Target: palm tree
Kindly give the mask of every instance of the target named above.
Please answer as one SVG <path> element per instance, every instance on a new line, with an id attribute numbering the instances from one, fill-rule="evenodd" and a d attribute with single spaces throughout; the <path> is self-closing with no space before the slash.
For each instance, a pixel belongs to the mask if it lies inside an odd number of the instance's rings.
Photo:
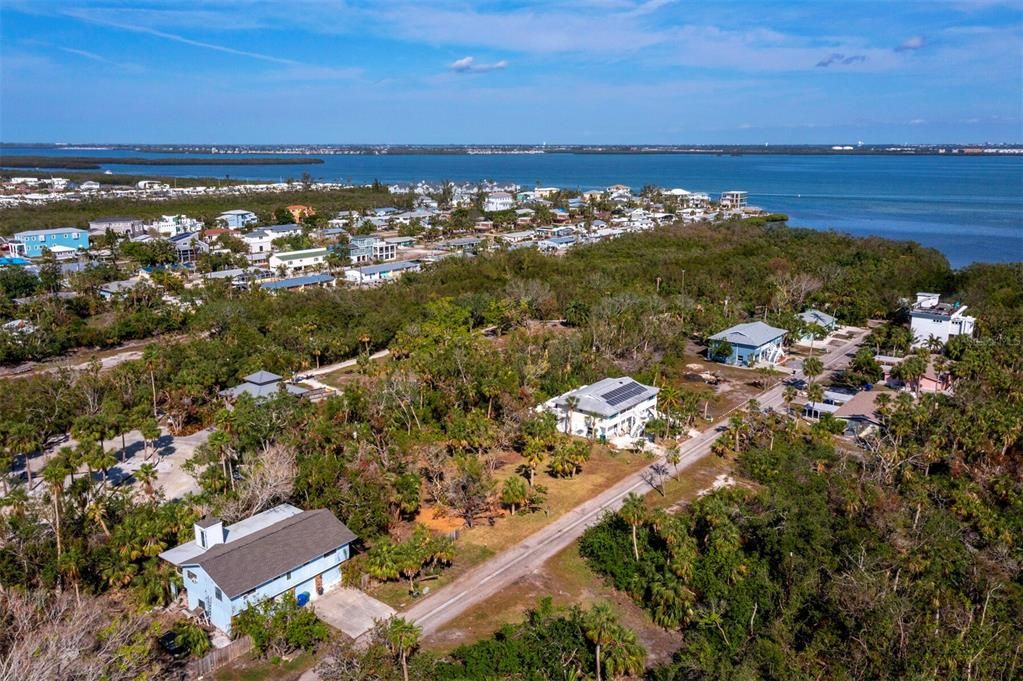
<path id="1" fill-rule="evenodd" d="M 392 617 L 388 622 L 385 634 L 388 646 L 399 659 L 402 667 L 404 681 L 409 681 L 407 661 L 408 656 L 418 645 L 422 632 L 421 628 L 401 617 Z"/>
<path id="2" fill-rule="evenodd" d="M 140 433 L 143 439 L 145 450 L 145 456 L 147 460 L 150 458 L 150 452 L 155 451 L 154 444 L 155 440 L 159 438 L 161 433 L 159 425 L 155 418 L 148 418 L 143 420 L 139 426 Z"/>
<path id="3" fill-rule="evenodd" d="M 514 475 L 505 480 L 501 496 L 501 502 L 506 505 L 510 506 L 512 515 L 515 515 L 517 508 L 524 504 L 528 496 L 528 489 L 525 481 L 517 475 Z"/>
<path id="4" fill-rule="evenodd" d="M 617 635 L 611 645 L 607 646 L 607 653 L 605 661 L 605 668 L 609 678 L 613 679 L 627 675 L 639 675 L 645 667 L 646 651 L 638 641 L 633 631 L 619 626 Z"/>
<path id="5" fill-rule="evenodd" d="M 665 458 L 668 463 L 672 465 L 675 471 L 675 478 L 678 479 L 678 467 L 681 461 L 681 455 L 679 443 L 673 441 L 668 445 Z"/>
<path id="6" fill-rule="evenodd" d="M 71 467 L 63 455 L 58 455 L 50 460 L 43 469 L 43 478 L 50 488 L 53 506 L 58 561 L 62 553 L 61 516 L 62 500 L 65 480 Z"/>
<path id="7" fill-rule="evenodd" d="M 681 407 L 682 401 L 681 392 L 676 388 L 672 386 L 662 386 L 659 391 L 657 397 L 658 408 L 664 416 L 670 429 L 676 419 L 677 414 Z"/>
<path id="8" fill-rule="evenodd" d="M 635 560 L 639 561 L 639 554 L 637 536 L 637 529 L 639 525 L 643 523 L 647 515 L 646 509 L 643 498 L 633 493 L 629 493 L 625 498 L 619 513 L 623 520 L 630 525 L 633 549 Z"/>
<path id="9" fill-rule="evenodd" d="M 565 426 L 565 433 L 569 434 L 571 430 L 571 423 L 573 414 L 579 403 L 579 398 L 573 395 L 569 395 L 565 400 L 566 413 Z"/>
<path id="10" fill-rule="evenodd" d="M 30 456 L 43 445 L 37 429 L 25 422 L 17 422 L 10 427 L 7 434 L 8 445 L 14 453 L 21 453 L 24 458 L 28 490 L 31 491 L 33 484 L 30 462 Z"/>
<path id="11" fill-rule="evenodd" d="M 153 484 L 157 477 L 157 469 L 152 463 L 143 463 L 133 476 L 142 484 L 146 494 L 152 499 L 157 495 Z"/>
<path id="12" fill-rule="evenodd" d="M 99 496 L 95 496 L 86 508 L 86 516 L 92 521 L 98 524 L 106 537 L 109 539 L 111 534 L 105 520 L 107 511 L 103 498 Z"/>
<path id="13" fill-rule="evenodd" d="M 80 548 L 74 546 L 64 553 L 58 561 L 58 567 L 62 575 L 72 582 L 75 591 L 76 601 L 77 605 L 81 606 L 80 593 L 81 568 L 85 561 L 84 555 Z"/>
<path id="14" fill-rule="evenodd" d="M 533 487 L 535 473 L 537 469 L 544 461 L 546 454 L 545 448 L 543 444 L 540 440 L 533 438 L 528 438 L 523 449 L 522 455 L 526 462 L 526 465 L 529 471 L 529 486 Z"/>
<path id="15" fill-rule="evenodd" d="M 602 648 L 612 644 L 619 629 L 617 619 L 609 604 L 605 603 L 596 603 L 585 618 L 585 633 L 587 637 L 595 646 L 596 659 L 597 681 L 601 681 L 602 666 L 601 659 Z"/>
<path id="16" fill-rule="evenodd" d="M 805 376 L 813 383 L 815 378 L 823 373 L 824 369 L 823 364 L 819 358 L 814 357 L 810 357 L 803 361 L 802 370 Z"/>
<path id="17" fill-rule="evenodd" d="M 818 403 L 822 401 L 824 391 L 823 386 L 815 383 L 807 387 L 806 393 L 807 395 L 807 399 L 812 403 Z"/>
<path id="18" fill-rule="evenodd" d="M 786 410 L 791 416 L 791 405 L 798 393 L 797 389 L 793 385 L 788 385 L 783 389 L 782 398 L 786 406 Z"/>

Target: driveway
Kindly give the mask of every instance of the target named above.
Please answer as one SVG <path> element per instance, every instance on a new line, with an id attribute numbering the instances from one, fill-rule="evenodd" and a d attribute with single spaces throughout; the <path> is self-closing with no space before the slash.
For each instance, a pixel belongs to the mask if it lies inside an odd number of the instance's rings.
<path id="1" fill-rule="evenodd" d="M 373 627 L 375 620 L 390 618 L 396 611 L 388 605 L 369 596 L 358 589 L 339 587 L 314 600 L 311 605 L 316 613 L 323 621 L 354 639 L 358 638 Z"/>

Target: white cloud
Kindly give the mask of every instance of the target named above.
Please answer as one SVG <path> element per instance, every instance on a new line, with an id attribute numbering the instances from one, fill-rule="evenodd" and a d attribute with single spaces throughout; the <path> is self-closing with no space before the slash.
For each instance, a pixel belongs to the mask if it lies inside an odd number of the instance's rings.
<path id="1" fill-rule="evenodd" d="M 925 37 L 918 35 L 908 38 L 895 48 L 896 52 L 911 51 L 915 51 L 924 47 L 926 43 Z"/>
<path id="2" fill-rule="evenodd" d="M 483 73 L 507 68 L 509 64 L 507 60 L 502 60 L 492 63 L 477 63 L 474 57 L 470 56 L 466 56 L 453 62 L 447 66 L 449 69 L 457 73 Z"/>

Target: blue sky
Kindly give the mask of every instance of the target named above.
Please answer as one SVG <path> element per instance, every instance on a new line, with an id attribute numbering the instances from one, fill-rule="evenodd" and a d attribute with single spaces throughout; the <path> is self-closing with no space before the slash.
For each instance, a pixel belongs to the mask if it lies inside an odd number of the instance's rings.
<path id="1" fill-rule="evenodd" d="M 455 1 L 233 0 L 4 0 L 0 5 L 0 137 L 3 141 L 299 143 L 820 143 L 1019 142 L 1023 136 L 1023 0 L 930 0 L 778 2 L 767 0 L 710 2 L 658 0 Z"/>

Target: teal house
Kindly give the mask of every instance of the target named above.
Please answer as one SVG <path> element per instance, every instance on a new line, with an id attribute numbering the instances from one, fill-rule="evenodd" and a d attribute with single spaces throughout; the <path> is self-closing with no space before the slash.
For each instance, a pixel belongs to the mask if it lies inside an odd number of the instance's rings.
<path id="1" fill-rule="evenodd" d="M 194 524 L 195 539 L 161 553 L 160 557 L 179 569 L 189 611 L 225 633 L 230 633 L 233 617 L 251 605 L 291 592 L 301 605 L 314 599 L 341 582 L 341 565 L 350 558 L 350 547 L 356 536 L 327 509 L 303 511 L 291 505 L 283 504 L 226 527 L 219 519 L 209 518 Z"/>

